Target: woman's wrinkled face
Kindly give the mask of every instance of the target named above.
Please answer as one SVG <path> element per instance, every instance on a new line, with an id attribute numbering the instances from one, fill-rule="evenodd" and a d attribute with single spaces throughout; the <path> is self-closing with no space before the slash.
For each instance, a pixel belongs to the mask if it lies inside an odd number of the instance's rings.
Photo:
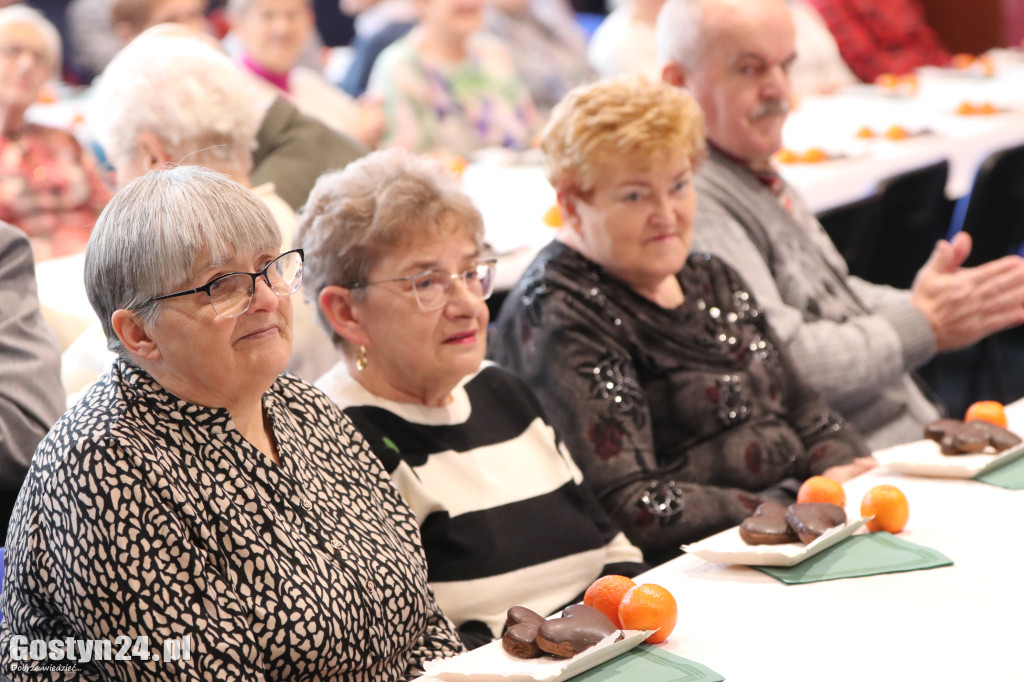
<path id="1" fill-rule="evenodd" d="M 421 310 L 413 291 L 413 284 L 407 281 L 385 283 L 366 287 L 361 301 L 354 306 L 353 314 L 371 341 L 367 345 L 368 365 L 360 374 L 360 381 L 378 395 L 411 402 L 423 402 L 423 397 L 449 393 L 460 380 L 478 370 L 486 350 L 486 328 L 489 318 L 486 302 L 470 292 L 463 280 L 455 279 L 453 289 L 442 308 L 428 311 Z M 469 238 L 454 233 L 431 244 L 392 251 L 383 256 L 371 271 L 368 282 L 376 282 L 415 275 L 433 270 L 460 273 L 475 264 L 480 257 L 479 249 Z"/>
<path id="2" fill-rule="evenodd" d="M 24 109 L 35 102 L 43 85 L 52 74 L 55 66 L 54 57 L 43 34 L 34 26 L 22 23 L 13 23 L 0 28 L 0 107 Z"/>
<path id="3" fill-rule="evenodd" d="M 619 163 L 605 165 L 600 169 L 593 189 L 575 201 L 576 217 L 569 226 L 579 234 L 582 253 L 637 290 L 650 288 L 681 270 L 690 251 L 696 202 L 693 184 L 693 165 L 688 154 L 680 152 L 655 159 L 651 164 L 630 163 L 628 158 Z"/>
<path id="4" fill-rule="evenodd" d="M 236 21 L 234 29 L 246 52 L 259 64 L 270 71 L 277 73 L 286 73 L 296 65 L 306 42 L 310 39 L 314 25 L 313 13 L 308 0 L 255 0 Z"/>
<path id="5" fill-rule="evenodd" d="M 288 364 L 292 344 L 291 331 L 292 315 L 290 297 L 278 297 L 259 277 L 248 310 L 237 317 L 225 318 L 216 313 L 206 293 L 198 293 L 162 300 L 156 323 L 148 327 L 149 334 L 159 349 L 158 372 L 153 372 L 155 378 L 168 390 L 179 397 L 208 407 L 225 407 L 264 393 Z M 260 253 L 233 257 L 224 262 L 203 267 L 192 277 L 167 293 L 202 286 L 222 275 L 234 272 L 258 272 L 280 254 L 276 247 Z"/>

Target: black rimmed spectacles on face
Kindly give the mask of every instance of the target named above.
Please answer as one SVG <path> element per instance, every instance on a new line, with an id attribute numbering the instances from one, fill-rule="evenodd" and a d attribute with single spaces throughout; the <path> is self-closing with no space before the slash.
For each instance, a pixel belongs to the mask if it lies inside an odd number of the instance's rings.
<path id="1" fill-rule="evenodd" d="M 477 261 L 456 274 L 438 269 L 404 277 L 355 284 L 348 288 L 364 288 L 369 286 L 395 282 L 409 282 L 417 303 L 422 310 L 427 312 L 443 308 L 450 300 L 456 279 L 461 279 L 470 293 L 481 300 L 487 300 L 493 292 L 495 281 L 495 270 L 497 260 L 492 258 Z"/>
<path id="2" fill-rule="evenodd" d="M 288 297 L 301 286 L 304 255 L 302 249 L 295 249 L 284 253 L 271 261 L 259 272 L 234 272 L 217 277 L 201 287 L 156 297 L 151 300 L 156 301 L 203 292 L 208 295 L 212 307 L 220 317 L 231 318 L 244 314 L 249 308 L 254 294 L 257 279 L 262 277 L 271 290 L 279 297 Z"/>

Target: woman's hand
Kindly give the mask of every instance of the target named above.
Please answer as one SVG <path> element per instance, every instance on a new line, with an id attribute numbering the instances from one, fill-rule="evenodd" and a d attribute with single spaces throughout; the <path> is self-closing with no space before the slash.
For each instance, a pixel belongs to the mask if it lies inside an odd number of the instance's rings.
<path id="1" fill-rule="evenodd" d="M 851 479 L 867 471 L 876 467 L 879 463 L 871 456 L 857 458 L 848 464 L 831 467 L 823 472 L 822 476 L 826 477 L 841 483 Z"/>

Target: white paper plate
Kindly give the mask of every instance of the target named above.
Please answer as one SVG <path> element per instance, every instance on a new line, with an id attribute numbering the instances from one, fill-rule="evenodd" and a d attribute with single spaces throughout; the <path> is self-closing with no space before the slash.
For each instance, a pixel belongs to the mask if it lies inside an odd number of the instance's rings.
<path id="1" fill-rule="evenodd" d="M 881 464 L 891 471 L 916 476 L 969 479 L 1017 459 L 1024 455 L 1024 442 L 999 454 L 985 453 L 958 455 L 942 455 L 938 442 L 928 440 L 922 440 L 874 452 L 874 456 Z"/>
<path id="2" fill-rule="evenodd" d="M 449 659 L 432 661 L 425 666 L 426 679 L 450 682 L 557 682 L 568 679 L 605 662 L 639 645 L 653 632 L 625 630 L 623 640 L 614 641 L 615 634 L 610 636 L 601 642 L 570 659 L 544 657 L 533 659 L 522 659 L 511 656 L 503 649 L 500 640 Z"/>
<path id="3" fill-rule="evenodd" d="M 798 542 L 775 545 L 749 545 L 741 537 L 737 526 L 690 545 L 683 545 L 682 549 L 691 554 L 710 562 L 756 566 L 793 566 L 850 536 L 869 519 L 862 518 L 831 529 L 807 545 Z"/>

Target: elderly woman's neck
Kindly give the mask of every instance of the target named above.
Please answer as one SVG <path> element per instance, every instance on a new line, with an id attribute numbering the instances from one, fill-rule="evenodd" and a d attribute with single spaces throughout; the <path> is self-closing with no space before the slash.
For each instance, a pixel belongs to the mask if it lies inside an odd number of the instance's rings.
<path id="1" fill-rule="evenodd" d="M 366 390 L 377 396 L 394 402 L 412 404 L 428 407 L 445 407 L 454 400 L 452 392 L 457 385 L 418 387 L 396 380 L 391 380 L 379 372 L 368 369 L 361 371 L 357 368 L 354 359 L 347 359 L 347 364 L 350 375 Z"/>
<path id="2" fill-rule="evenodd" d="M 598 264 L 638 294 L 665 309 L 672 309 L 677 308 L 683 304 L 685 300 L 684 292 L 677 278 L 672 275 L 655 280 L 634 281 L 616 271 L 610 264 L 602 263 L 591 256 L 591 252 L 587 245 L 577 232 L 567 227 L 563 227 L 556 236 L 557 240 L 581 254 L 585 258 Z"/>

